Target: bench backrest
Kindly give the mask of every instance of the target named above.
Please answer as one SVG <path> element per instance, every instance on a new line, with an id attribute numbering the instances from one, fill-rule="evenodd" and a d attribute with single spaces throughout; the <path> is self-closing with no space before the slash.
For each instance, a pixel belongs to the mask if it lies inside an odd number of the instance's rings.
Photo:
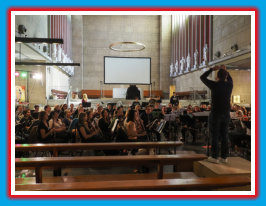
<path id="1" fill-rule="evenodd" d="M 49 144 L 16 144 L 15 149 L 17 151 L 49 151 L 58 150 L 56 151 L 69 150 L 81 150 L 79 149 L 88 150 L 100 150 L 104 149 L 108 150 L 117 149 L 127 149 L 148 148 L 146 149 L 155 148 L 166 148 L 177 147 L 182 145 L 184 144 L 180 141 L 171 141 L 167 142 L 120 142 L 98 143 L 71 143 Z"/>
<path id="2" fill-rule="evenodd" d="M 175 179 L 141 180 L 133 180 L 111 181 L 83 182 L 63 183 L 53 183 L 31 184 L 20 184 L 15 186 L 15 191 L 100 191 L 117 190 L 115 191 L 124 190 L 174 190 L 210 190 L 219 188 L 236 187 L 250 185 L 250 178 L 245 176 L 226 176 L 224 177 L 201 178 L 189 179 Z"/>
<path id="3" fill-rule="evenodd" d="M 181 161 L 196 161 L 205 159 L 207 155 L 201 154 L 192 154 L 187 154 L 165 155 L 147 155 L 125 156 L 88 156 L 66 157 L 47 157 L 25 158 L 16 158 L 15 163 L 16 168 L 21 167 L 68 167 L 78 166 L 83 167 L 112 166 L 136 164 L 134 165 L 145 164 L 154 164 L 167 165 L 176 164 Z"/>

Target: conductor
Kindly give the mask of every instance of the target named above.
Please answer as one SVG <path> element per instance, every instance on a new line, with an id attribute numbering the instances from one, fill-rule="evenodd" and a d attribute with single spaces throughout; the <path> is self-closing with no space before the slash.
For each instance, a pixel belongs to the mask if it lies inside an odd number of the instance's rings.
<path id="1" fill-rule="evenodd" d="M 133 99 L 138 98 L 139 100 L 141 99 L 140 95 L 140 91 L 139 90 L 136 86 L 137 85 L 130 85 L 128 89 L 127 90 L 126 95 L 126 99 L 131 100 L 135 100 Z"/>
<path id="2" fill-rule="evenodd" d="M 211 102 L 212 100 L 211 111 L 209 117 L 209 125 L 210 135 L 212 138 L 212 142 L 211 157 L 208 158 L 208 161 L 215 163 L 219 163 L 220 161 L 223 163 L 227 163 L 228 151 L 228 129 L 230 118 L 230 99 L 233 87 L 233 81 L 230 75 L 226 70 L 226 68 L 223 64 L 222 66 L 216 66 L 213 68 L 211 68 L 200 76 L 201 81 L 209 88 L 211 89 Z M 209 74 L 218 69 L 217 76 L 217 81 L 213 81 L 208 79 L 207 78 Z M 219 139 L 221 142 L 221 160 L 218 159 L 219 155 Z"/>

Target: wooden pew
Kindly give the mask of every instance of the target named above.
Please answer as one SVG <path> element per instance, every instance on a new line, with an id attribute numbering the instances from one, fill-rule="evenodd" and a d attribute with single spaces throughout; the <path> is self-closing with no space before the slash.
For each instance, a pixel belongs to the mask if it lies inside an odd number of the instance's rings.
<path id="1" fill-rule="evenodd" d="M 25 158 L 15 158 L 15 165 L 16 169 L 24 169 L 35 168 L 36 180 L 37 183 L 42 183 L 42 169 L 45 168 L 81 168 L 106 167 L 126 166 L 137 165 L 157 165 L 157 178 L 162 180 L 163 176 L 163 170 L 164 165 L 175 165 L 179 164 L 183 162 L 191 162 L 202 160 L 207 158 L 207 156 L 203 154 L 178 154 L 174 155 L 147 155 L 125 156 L 94 156 L 62 157 L 47 157 Z"/>
<path id="2" fill-rule="evenodd" d="M 167 148 L 171 148 L 171 147 L 175 148 L 184 144 L 180 141 L 168 141 L 166 142 L 120 142 L 98 143 L 71 143 L 49 144 L 16 144 L 15 147 L 15 151 L 52 151 L 54 157 L 58 157 L 58 151 L 65 151 L 84 150 L 109 150 L 130 149 L 137 149 L 141 148 L 148 149 L 154 148 L 156 149 Z"/>
<path id="3" fill-rule="evenodd" d="M 108 191 L 112 190 L 117 191 L 125 191 L 161 190 L 171 190 L 175 191 L 186 190 L 205 190 L 207 191 L 219 188 L 237 187 L 242 186 L 250 185 L 251 182 L 249 177 L 239 176 L 226 176 L 222 177 L 207 178 L 185 179 L 168 179 L 146 180 L 132 180 L 112 181 L 84 182 L 62 183 L 53 183 L 31 184 L 26 185 L 20 184 L 15 185 L 15 190 L 18 191 Z"/>

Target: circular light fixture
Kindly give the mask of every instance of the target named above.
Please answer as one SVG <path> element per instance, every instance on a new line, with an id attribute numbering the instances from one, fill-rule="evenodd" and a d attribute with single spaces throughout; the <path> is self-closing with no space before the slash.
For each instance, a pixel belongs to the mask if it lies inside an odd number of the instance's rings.
<path id="1" fill-rule="evenodd" d="M 145 45 L 141 43 L 137 42 L 114 42 L 116 43 L 112 43 L 109 47 L 111 50 L 123 52 L 129 52 L 140 51 L 145 49 Z"/>

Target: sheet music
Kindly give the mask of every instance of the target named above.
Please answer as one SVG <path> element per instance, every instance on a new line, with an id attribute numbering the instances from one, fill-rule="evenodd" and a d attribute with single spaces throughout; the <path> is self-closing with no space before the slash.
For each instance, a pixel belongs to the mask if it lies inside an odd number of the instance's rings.
<path id="1" fill-rule="evenodd" d="M 115 130 L 119 120 L 117 119 L 116 119 L 113 126 L 111 131 L 112 131 L 113 134 Z"/>

